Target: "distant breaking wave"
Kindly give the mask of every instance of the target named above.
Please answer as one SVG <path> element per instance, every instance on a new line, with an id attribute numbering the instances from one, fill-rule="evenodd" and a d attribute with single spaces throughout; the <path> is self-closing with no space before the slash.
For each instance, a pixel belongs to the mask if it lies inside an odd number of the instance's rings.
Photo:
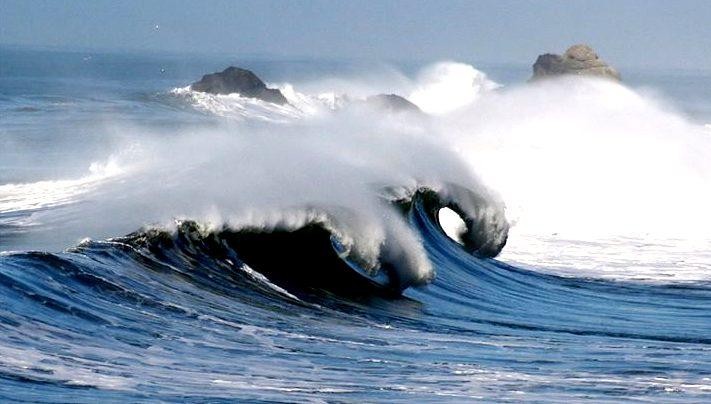
<path id="1" fill-rule="evenodd" d="M 348 90 L 354 90 L 353 85 L 345 85 L 341 82 L 331 83 L 337 87 L 341 84 L 341 89 L 331 88 L 314 94 L 297 91 L 298 85 L 287 83 L 272 85 L 278 87 L 288 101 L 288 105 L 280 105 L 248 97 L 243 97 L 238 94 L 212 94 L 190 90 L 189 86 L 173 89 L 170 94 L 187 99 L 196 109 L 220 116 L 238 120 L 249 120 L 285 123 L 295 119 L 300 119 L 331 111 L 336 111 L 352 105 L 356 101 L 363 101 L 368 94 L 358 89 L 355 94 L 349 94 Z M 441 62 L 424 69 L 413 81 L 400 78 L 400 82 L 396 90 L 399 94 L 415 104 L 427 113 L 444 114 L 470 105 L 484 93 L 500 87 L 500 85 L 488 79 L 485 74 L 466 64 L 451 62 Z M 311 83 L 305 83 L 303 87 L 322 87 Z"/>

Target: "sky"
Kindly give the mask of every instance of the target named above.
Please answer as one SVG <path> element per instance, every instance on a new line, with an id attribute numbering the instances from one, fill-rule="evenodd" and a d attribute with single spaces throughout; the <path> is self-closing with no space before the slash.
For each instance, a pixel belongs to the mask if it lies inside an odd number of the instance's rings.
<path id="1" fill-rule="evenodd" d="M 0 0 L 0 46 L 21 46 L 68 50 L 125 51 L 155 51 L 177 53 L 217 53 L 292 58 L 306 57 L 409 61 L 454 60 L 495 63 L 532 63 L 538 54 L 549 52 L 561 53 L 570 45 L 583 42 L 592 45 L 604 59 L 616 66 L 663 68 L 711 69 L 711 1 L 606 0 L 482 1 L 320 1 L 291 1 L 257 0 L 229 1 L 101 0 L 81 1 Z"/>

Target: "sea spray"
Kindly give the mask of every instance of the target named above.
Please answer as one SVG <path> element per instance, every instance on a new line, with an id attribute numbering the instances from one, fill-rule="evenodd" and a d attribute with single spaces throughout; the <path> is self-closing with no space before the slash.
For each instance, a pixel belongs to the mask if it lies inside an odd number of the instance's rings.
<path id="1" fill-rule="evenodd" d="M 379 75 L 278 84 L 292 104 L 284 107 L 231 95 L 219 97 L 176 88 L 172 94 L 203 112 L 227 118 L 206 127 L 192 127 L 169 132 L 108 121 L 105 125 L 110 136 L 118 137 L 121 170 L 132 173 L 127 177 L 108 179 L 101 189 L 75 187 L 60 204 L 77 203 L 56 212 L 37 212 L 13 223 L 56 225 L 64 220 L 62 235 L 46 233 L 45 241 L 56 247 L 71 245 L 78 237 L 112 237 L 151 223 L 171 223 L 176 218 L 244 225 L 245 218 L 256 215 L 279 216 L 282 211 L 317 208 L 326 215 L 334 206 L 354 214 L 364 227 L 380 230 L 365 231 L 371 264 L 388 228 L 400 228 L 401 221 L 380 198 L 382 189 L 398 185 L 412 190 L 425 183 L 436 188 L 449 181 L 487 194 L 498 193 L 504 202 L 492 203 L 501 216 L 504 203 L 509 221 L 515 224 L 506 254 L 530 257 L 530 237 L 593 241 L 627 236 L 640 240 L 696 239 L 695 244 L 707 243 L 706 230 L 711 222 L 706 206 L 711 202 L 710 167 L 705 158 L 711 140 L 704 129 L 650 93 L 608 81 L 574 77 L 501 87 L 469 65 L 444 62 L 423 68 L 413 79 L 391 70 Z M 357 103 L 379 87 L 404 95 L 432 114 L 419 116 L 382 113 Z M 13 197 L 14 209 L 33 203 L 28 195 Z M 49 194 L 43 195 L 37 206 L 52 205 Z M 76 196 L 77 188 L 88 196 Z"/>
<path id="2" fill-rule="evenodd" d="M 505 224 L 504 207 L 500 200 L 486 189 L 454 152 L 409 126 L 400 124 L 399 117 L 386 115 L 368 108 L 356 108 L 281 125 L 226 122 L 218 126 L 167 133 L 156 133 L 139 126 L 111 127 L 112 131 L 122 133 L 128 150 L 117 163 L 123 172 L 78 193 L 71 193 L 58 210 L 37 212 L 33 241 L 35 246 L 41 240 L 53 247 L 67 247 L 83 237 L 104 238 L 125 234 L 146 225 L 169 226 L 176 219 L 194 220 L 217 227 L 227 225 L 233 228 L 294 229 L 316 221 L 327 227 L 369 272 L 376 272 L 384 259 L 397 270 L 403 284 L 422 284 L 432 279 L 433 271 L 417 235 L 386 196 L 388 188 L 399 187 L 412 194 L 421 187 L 447 192 L 450 183 L 473 192 L 457 203 L 470 209 L 463 211 L 473 223 L 481 218 L 492 231 L 491 237 L 503 245 L 505 238 L 494 232 L 506 232 L 506 226 L 489 226 L 491 217 L 482 213 L 492 210 L 500 223 Z M 61 235 L 53 231 L 60 221 L 62 228 Z"/>

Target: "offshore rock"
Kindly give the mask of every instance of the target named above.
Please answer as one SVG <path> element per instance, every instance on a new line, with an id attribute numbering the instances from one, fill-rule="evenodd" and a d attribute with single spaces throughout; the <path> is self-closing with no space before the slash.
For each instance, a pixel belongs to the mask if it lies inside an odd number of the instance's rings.
<path id="1" fill-rule="evenodd" d="M 531 80 L 564 75 L 581 75 L 601 77 L 617 81 L 621 80 L 618 72 L 601 59 L 597 54 L 590 46 L 582 44 L 572 46 L 562 55 L 548 53 L 539 56 L 533 66 L 533 75 Z"/>
<path id="2" fill-rule="evenodd" d="M 417 105 L 398 95 L 394 94 L 376 94 L 378 95 L 369 96 L 366 100 L 367 104 L 376 108 L 390 112 L 409 112 L 422 113 L 421 109 Z"/>
<path id="3" fill-rule="evenodd" d="M 190 88 L 195 91 L 204 92 L 214 94 L 228 94 L 237 93 L 241 96 L 254 98 L 281 105 L 287 104 L 289 102 L 278 89 L 267 88 L 266 84 L 250 70 L 231 66 L 221 72 L 204 75 L 201 80 L 191 84 Z"/>

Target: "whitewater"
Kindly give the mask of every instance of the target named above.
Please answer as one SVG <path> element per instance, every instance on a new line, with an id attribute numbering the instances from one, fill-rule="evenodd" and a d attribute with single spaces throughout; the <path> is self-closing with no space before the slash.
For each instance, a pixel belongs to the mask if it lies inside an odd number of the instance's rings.
<path id="1" fill-rule="evenodd" d="M 214 95 L 192 91 L 188 85 L 202 74 L 224 68 L 226 60 L 179 61 L 161 56 L 92 55 L 4 50 L 0 81 L 0 398 L 31 401 L 59 395 L 71 401 L 116 400 L 377 400 L 613 400 L 620 395 L 650 401 L 704 401 L 711 393 L 711 233 L 711 144 L 709 99 L 691 106 L 673 89 L 673 81 L 642 73 L 620 83 L 580 76 L 526 83 L 527 70 L 487 69 L 456 61 L 442 61 L 410 67 L 325 62 L 247 61 L 251 68 L 284 94 L 289 104 L 278 105 L 234 94 Z M 402 95 L 422 112 L 384 110 L 364 101 L 378 93 Z M 42 63 L 65 66 L 57 72 L 44 68 Z"/>

